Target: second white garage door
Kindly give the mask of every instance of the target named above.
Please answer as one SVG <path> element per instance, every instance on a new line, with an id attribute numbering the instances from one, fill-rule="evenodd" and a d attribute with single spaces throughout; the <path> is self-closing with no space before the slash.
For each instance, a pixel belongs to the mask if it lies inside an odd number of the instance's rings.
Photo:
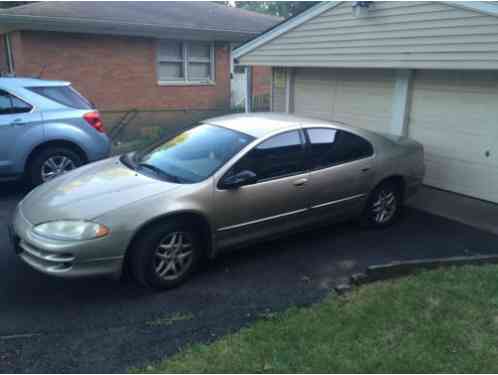
<path id="1" fill-rule="evenodd" d="M 458 71 L 417 71 L 414 78 L 408 135 L 424 144 L 425 149 L 427 173 L 425 183 L 429 185 L 467 195 L 491 201 L 498 202 L 498 72 Z"/>
<path id="2" fill-rule="evenodd" d="M 325 69 L 304 68 L 295 70 L 294 97 L 294 112 L 299 115 L 330 120 L 340 121 L 355 126 L 381 132 L 389 132 L 391 117 L 392 99 L 394 84 L 394 74 L 393 70 L 375 69 Z"/>
<path id="3" fill-rule="evenodd" d="M 425 181 L 427 185 L 498 203 L 498 72 L 482 71 L 415 71 L 411 95 L 411 107 L 409 116 L 408 135 L 422 143 L 425 147 L 427 172 Z M 325 69 L 303 68 L 295 70 L 294 98 L 294 112 L 300 115 L 338 121 L 380 132 L 390 132 L 391 113 L 394 84 L 394 74 L 393 70 L 361 69 Z"/>

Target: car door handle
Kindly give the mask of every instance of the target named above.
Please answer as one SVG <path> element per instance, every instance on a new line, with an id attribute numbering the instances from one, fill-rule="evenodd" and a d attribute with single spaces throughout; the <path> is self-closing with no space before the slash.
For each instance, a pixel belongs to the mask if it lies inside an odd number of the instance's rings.
<path id="1" fill-rule="evenodd" d="M 11 124 L 14 125 L 21 125 L 25 122 L 22 121 L 24 120 L 20 118 L 15 118 L 17 119 L 12 120 Z"/>
<path id="2" fill-rule="evenodd" d="M 302 178 L 297 180 L 296 180 L 293 182 L 294 186 L 301 186 L 305 185 L 308 181 L 308 179 L 306 178 Z"/>
<path id="3" fill-rule="evenodd" d="M 370 168 L 366 167 L 368 168 L 365 168 L 361 169 L 361 172 L 366 172 L 370 170 Z"/>

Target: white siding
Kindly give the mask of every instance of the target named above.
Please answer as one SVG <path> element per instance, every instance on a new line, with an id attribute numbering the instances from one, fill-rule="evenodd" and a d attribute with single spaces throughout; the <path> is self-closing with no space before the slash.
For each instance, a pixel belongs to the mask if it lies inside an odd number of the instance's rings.
<path id="1" fill-rule="evenodd" d="M 364 67 L 454 69 L 498 69 L 498 17 L 437 2 L 374 2 L 367 16 L 355 18 L 352 14 L 352 2 L 345 2 L 325 12 L 241 57 L 240 61 L 244 64 L 305 67 Z"/>
<path id="2" fill-rule="evenodd" d="M 382 132 L 389 132 L 390 128 L 393 88 L 394 90 L 394 74 L 393 70 L 341 69 L 300 69 L 295 70 L 294 97 L 294 112 L 299 115 L 316 118 L 339 121 L 355 126 Z"/>
<path id="3" fill-rule="evenodd" d="M 408 128 L 409 136 L 424 144 L 427 170 L 425 184 L 484 199 L 498 203 L 498 72 L 446 71 L 418 71 L 414 76 L 411 109 Z"/>

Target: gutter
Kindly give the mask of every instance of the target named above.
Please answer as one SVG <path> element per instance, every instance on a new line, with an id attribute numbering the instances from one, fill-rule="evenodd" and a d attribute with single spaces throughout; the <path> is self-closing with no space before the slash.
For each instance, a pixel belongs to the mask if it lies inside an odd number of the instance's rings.
<path id="1" fill-rule="evenodd" d="M 102 20 L 90 20 L 75 18 L 45 17 L 37 16 L 15 15 L 0 12 L 0 24 L 12 26 L 18 29 L 50 31 L 85 32 L 90 33 L 111 34 L 115 34 L 137 36 L 165 36 L 170 33 L 175 31 L 182 35 L 188 34 L 188 32 L 197 33 L 206 39 L 210 39 L 208 35 L 219 34 L 218 41 L 225 41 L 229 40 L 238 41 L 242 41 L 246 39 L 260 34 L 260 32 L 245 30 L 231 30 L 220 28 L 209 28 L 171 27 L 153 24 L 144 24 L 124 22 L 118 22 Z"/>

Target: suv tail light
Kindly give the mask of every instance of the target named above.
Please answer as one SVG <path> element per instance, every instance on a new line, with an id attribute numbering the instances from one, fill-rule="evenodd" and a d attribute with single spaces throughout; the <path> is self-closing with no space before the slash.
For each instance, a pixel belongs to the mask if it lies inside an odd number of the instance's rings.
<path id="1" fill-rule="evenodd" d="M 83 117 L 89 125 L 99 132 L 104 133 L 105 133 L 105 129 L 99 112 L 95 111 L 91 112 L 89 112 L 83 115 Z"/>

